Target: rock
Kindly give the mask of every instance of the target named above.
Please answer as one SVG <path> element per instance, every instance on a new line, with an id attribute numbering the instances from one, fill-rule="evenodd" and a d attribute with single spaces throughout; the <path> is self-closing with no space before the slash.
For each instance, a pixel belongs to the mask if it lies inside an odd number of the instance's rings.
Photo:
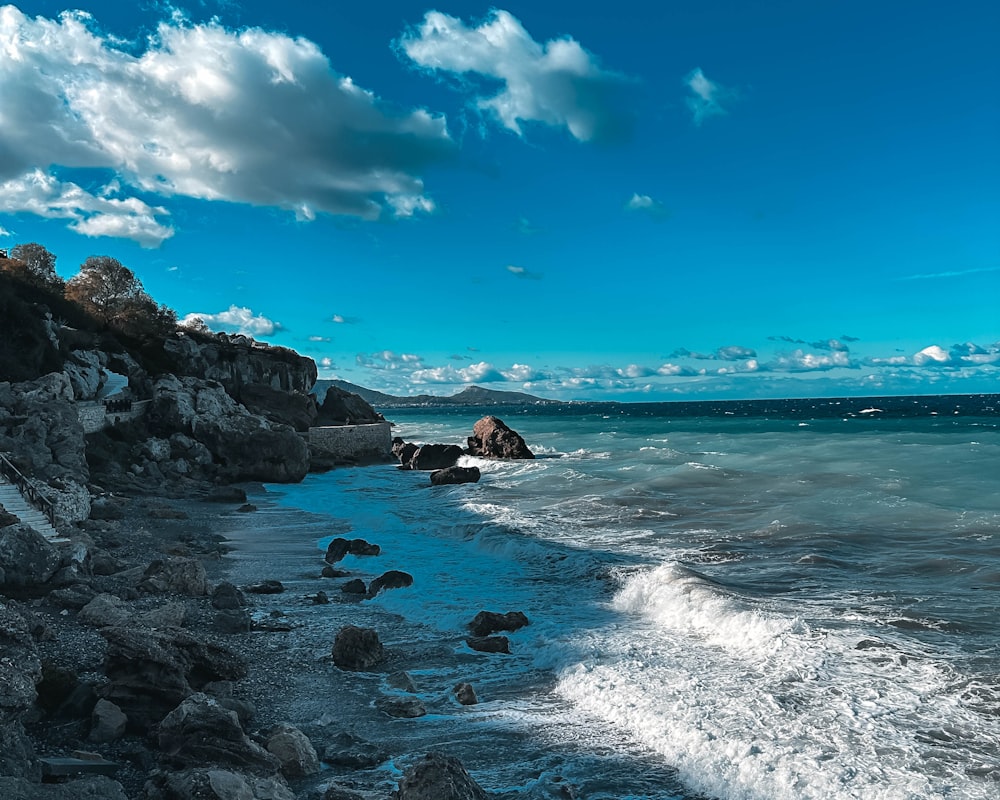
<path id="1" fill-rule="evenodd" d="M 127 717 L 118 706 L 104 699 L 99 699 L 96 703 L 92 713 L 91 722 L 91 730 L 87 740 L 97 743 L 109 743 L 117 740 L 125 733 L 127 722 Z"/>
<path id="2" fill-rule="evenodd" d="M 107 594 L 99 594 L 84 606 L 78 614 L 78 622 L 100 628 L 115 625 L 126 625 L 130 620 L 132 615 L 120 598 Z"/>
<path id="3" fill-rule="evenodd" d="M 103 497 L 92 500 L 89 518 L 95 520 L 120 520 L 124 518 L 124 512 L 120 503 L 112 498 Z"/>
<path id="4" fill-rule="evenodd" d="M 470 683 L 460 682 L 454 687 L 453 691 L 458 702 L 463 705 L 474 705 L 478 703 L 478 698 L 473 688 Z"/>
<path id="5" fill-rule="evenodd" d="M 160 722 L 157 740 L 162 760 L 172 767 L 183 767 L 214 765 L 232 766 L 272 775 L 279 768 L 279 759 L 249 739 L 243 729 L 236 713 L 221 706 L 218 701 L 202 693 L 197 693 L 184 700 Z"/>
<path id="6" fill-rule="evenodd" d="M 334 568 L 331 566 L 327 565 L 322 568 L 321 576 L 325 578 L 339 578 L 346 577 L 350 575 L 349 571 Z"/>
<path id="7" fill-rule="evenodd" d="M 394 447 L 393 451 L 399 460 L 401 469 L 412 469 L 411 464 L 413 457 L 419 449 L 419 446 L 413 443 L 405 443 L 398 448 L 398 453 Z"/>
<path id="8" fill-rule="evenodd" d="M 319 409 L 315 424 L 319 426 L 342 425 L 348 422 L 352 424 L 370 424 L 385 421 L 383 416 L 375 411 L 369 404 L 358 395 L 335 386 L 330 386 Z"/>
<path id="9" fill-rule="evenodd" d="M 408 573 L 397 570 L 391 570 L 384 573 L 373 580 L 369 586 L 367 594 L 370 599 L 375 596 L 381 591 L 387 589 L 405 588 L 413 585 L 413 577 Z"/>
<path id="10" fill-rule="evenodd" d="M 90 585 L 80 583 L 48 592 L 46 599 L 53 605 L 64 608 L 82 609 L 96 597 L 97 593 Z"/>
<path id="11" fill-rule="evenodd" d="M 142 800 L 295 800 L 295 795 L 280 777 L 267 777 L 214 767 L 202 767 L 176 771 L 160 771 L 153 773 L 143 789 Z"/>
<path id="12" fill-rule="evenodd" d="M 433 471 L 430 476 L 431 485 L 453 485 L 478 482 L 481 477 L 481 473 L 478 467 L 474 466 L 469 467 L 453 466 L 443 469 Z"/>
<path id="13" fill-rule="evenodd" d="M 479 612 L 468 625 L 469 629 L 473 636 L 484 637 L 500 631 L 514 632 L 529 624 L 529 620 L 523 612 L 517 611 L 502 614 L 483 610 Z"/>
<path id="14" fill-rule="evenodd" d="M 501 653 L 510 654 L 509 641 L 507 637 L 503 636 L 491 636 L 475 637 L 466 638 L 467 645 L 472 649 L 480 652 L 493 653 Z"/>
<path id="15" fill-rule="evenodd" d="M 368 590 L 363 580 L 355 578 L 347 582 L 341 586 L 341 591 L 348 594 L 363 595 L 367 595 Z"/>
<path id="16" fill-rule="evenodd" d="M 6 511 L 6 509 L 0 504 L 0 528 L 4 528 L 19 523 L 20 521 L 18 517 Z"/>
<path id="17" fill-rule="evenodd" d="M 424 704 L 416 697 L 408 697 L 391 696 L 378 698 L 375 703 L 377 708 L 389 716 L 396 718 L 417 718 L 426 715 L 427 710 Z"/>
<path id="18" fill-rule="evenodd" d="M 22 523 L 0 529 L 0 569 L 3 573 L 3 581 L 2 588 L 8 591 L 35 592 L 55 575 L 63 562 L 58 549 L 30 526 Z"/>
<path id="19" fill-rule="evenodd" d="M 383 661 L 385 657 L 384 649 L 375 630 L 348 625 L 340 629 L 336 636 L 332 651 L 333 660 L 335 665 L 343 670 L 359 671 L 366 670 Z"/>
<path id="20" fill-rule="evenodd" d="M 147 515 L 150 519 L 165 520 L 182 520 L 189 519 L 189 514 L 185 511 L 164 506 L 157 506 L 147 509 Z"/>
<path id="21" fill-rule="evenodd" d="M 155 628 L 176 627 L 182 627 L 188 619 L 190 609 L 184 603 L 170 602 L 136 615 L 136 622 L 145 627 Z"/>
<path id="22" fill-rule="evenodd" d="M 210 682 L 221 680 L 235 680 L 245 676 L 246 666 L 242 659 L 222 646 L 205 640 L 183 629 L 174 628 L 146 630 L 130 625 L 103 628 L 99 631 L 108 644 L 104 667 L 109 683 L 101 689 L 102 696 L 120 707 L 128 717 L 131 731 L 145 732 L 185 699 Z"/>
<path id="23" fill-rule="evenodd" d="M 269 632 L 289 632 L 294 629 L 295 625 L 290 621 L 283 618 L 270 617 L 257 620 L 252 620 L 251 625 L 252 629 Z"/>
<path id="24" fill-rule="evenodd" d="M 36 645 L 31 635 L 28 623 L 17 611 L 0 599 L 0 775 L 36 779 L 40 778 L 40 771 L 30 742 L 25 735 L 21 719 L 34 704 L 37 696 L 36 687 L 42 676 L 42 669 Z M 7 797 L 0 790 L 0 797 Z"/>
<path id="25" fill-rule="evenodd" d="M 277 594 L 286 591 L 283 585 L 279 580 L 269 579 L 262 582 L 243 587 L 243 591 L 254 594 Z"/>
<path id="26" fill-rule="evenodd" d="M 249 612 L 243 609 L 235 609 L 233 610 L 224 610 L 217 613 L 213 620 L 213 626 L 216 631 L 227 634 L 233 634 L 249 632 L 252 627 L 252 620 Z"/>
<path id="27" fill-rule="evenodd" d="M 236 486 L 219 486 L 208 492 L 202 499 L 205 502 L 223 503 L 232 504 L 242 504 L 247 502 L 247 496 L 245 490 Z"/>
<path id="28" fill-rule="evenodd" d="M 283 723 L 273 727 L 269 732 L 265 748 L 279 760 L 281 773 L 290 778 L 307 776 L 319 772 L 320 766 L 317 754 L 308 737 L 299 728 Z"/>
<path id="29" fill-rule="evenodd" d="M 360 556 L 378 556 L 381 551 L 379 544 L 372 544 L 359 537 L 350 541 L 349 551 L 351 555 Z"/>
<path id="30" fill-rule="evenodd" d="M 167 592 L 192 596 L 202 596 L 208 594 L 208 582 L 204 567 L 198 559 L 176 556 L 156 560 L 150 563 L 137 587 L 141 591 L 152 593 L 162 593 Z"/>
<path id="31" fill-rule="evenodd" d="M 417 690 L 410 675 L 404 671 L 400 671 L 389 674 L 386 679 L 386 685 L 391 688 L 397 689 L 409 693 L 416 693 Z"/>
<path id="32" fill-rule="evenodd" d="M 461 448 L 456 445 L 432 444 L 426 444 L 417 449 L 409 461 L 409 468 L 415 470 L 438 470 L 453 466 L 464 454 Z"/>
<path id="33" fill-rule="evenodd" d="M 325 605 L 330 603 L 329 597 L 324 591 L 320 590 L 316 594 L 311 596 L 307 598 L 317 605 Z"/>
<path id="34" fill-rule="evenodd" d="M 475 423 L 473 430 L 473 435 L 468 438 L 468 454 L 489 458 L 512 459 L 534 459 L 534 455 L 528 447 L 521 436 L 511 429 L 501 420 L 493 416 L 485 416 Z"/>
<path id="35" fill-rule="evenodd" d="M 458 759 L 441 753 L 429 753 L 406 771 L 393 796 L 394 800 L 489 800 L 489 795 L 472 778 Z"/>
<path id="36" fill-rule="evenodd" d="M 367 800 L 364 796 L 346 787 L 336 784 L 331 784 L 326 789 L 322 796 L 322 800 Z"/>
<path id="37" fill-rule="evenodd" d="M 249 513 L 256 512 L 258 509 L 256 505 L 248 503 L 246 503 L 237 508 L 237 512 L 242 513 Z"/>
<path id="38" fill-rule="evenodd" d="M 323 560 L 331 564 L 339 562 L 348 554 L 359 556 L 378 556 L 380 552 L 380 545 L 369 543 L 363 539 L 348 540 L 338 536 L 330 542 Z"/>
<path id="39" fill-rule="evenodd" d="M 242 592 L 231 583 L 227 582 L 222 582 L 215 587 L 212 593 L 211 603 L 214 608 L 221 610 L 232 610 L 242 608 L 247 605 L 246 600 Z"/>
<path id="40" fill-rule="evenodd" d="M 304 432 L 317 424 L 318 407 L 315 398 L 305 393 L 288 391 L 258 384 L 241 386 L 237 398 L 250 412 L 264 417 L 273 423 L 288 425 L 297 431 Z"/>
<path id="41" fill-rule="evenodd" d="M 373 743 L 366 741 L 346 732 L 342 732 L 336 736 L 323 752 L 322 761 L 333 766 L 359 770 L 373 768 L 389 759 L 389 754 Z"/>
<path id="42" fill-rule="evenodd" d="M 42 784 L 31 782 L 22 778 L 8 777 L 0 777 L 0 796 L 6 800 L 128 800 L 124 790 L 120 783 L 106 776 L 93 775 L 57 784 L 46 783 Z"/>

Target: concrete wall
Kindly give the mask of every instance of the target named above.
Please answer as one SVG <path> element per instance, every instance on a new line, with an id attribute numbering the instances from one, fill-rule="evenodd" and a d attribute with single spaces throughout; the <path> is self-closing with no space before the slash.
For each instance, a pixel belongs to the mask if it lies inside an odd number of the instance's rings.
<path id="1" fill-rule="evenodd" d="M 391 453 L 391 427 L 389 422 L 371 424 L 321 427 L 310 427 L 308 440 L 310 448 L 317 453 L 345 459 L 376 459 L 388 458 Z"/>
<path id="2" fill-rule="evenodd" d="M 76 404 L 77 413 L 85 433 L 94 433 L 108 426 L 137 418 L 145 414 L 151 401 L 144 400 L 132 403 L 131 410 L 108 414 L 103 402 L 81 402 Z"/>

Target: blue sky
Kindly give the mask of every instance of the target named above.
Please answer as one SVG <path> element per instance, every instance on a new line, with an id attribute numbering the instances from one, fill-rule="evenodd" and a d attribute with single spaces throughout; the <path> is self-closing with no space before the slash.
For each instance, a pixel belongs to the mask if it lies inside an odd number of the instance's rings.
<path id="1" fill-rule="evenodd" d="M 1000 6 L 992 2 L 635 2 L 381 3 L 91 2 L 0 5 L 0 248 L 37 240 L 56 253 L 59 273 L 70 278 L 87 255 L 111 254 L 133 269 L 154 298 L 219 330 L 240 330 L 315 358 L 321 373 L 389 392 L 450 394 L 471 383 L 556 398 L 640 400 L 1000 391 Z"/>

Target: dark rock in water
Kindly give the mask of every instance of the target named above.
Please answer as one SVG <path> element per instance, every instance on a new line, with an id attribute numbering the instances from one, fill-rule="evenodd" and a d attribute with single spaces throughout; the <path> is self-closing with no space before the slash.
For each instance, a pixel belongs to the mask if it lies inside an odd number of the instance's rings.
<path id="1" fill-rule="evenodd" d="M 378 709 L 389 716 L 397 718 L 417 718 L 426 715 L 427 710 L 423 703 L 416 697 L 400 697 L 382 697 L 376 700 L 375 704 Z"/>
<path id="2" fill-rule="evenodd" d="M 384 650 L 375 630 L 348 625 L 340 629 L 336 637 L 332 650 L 333 661 L 336 666 L 345 670 L 359 671 L 368 669 L 383 661 L 385 657 Z"/>
<path id="3" fill-rule="evenodd" d="M 280 776 L 267 777 L 214 767 L 200 767 L 178 771 L 157 771 L 152 774 L 143 791 L 142 800 L 295 800 L 295 795 Z"/>
<path id="4" fill-rule="evenodd" d="M 479 612 L 468 625 L 470 631 L 474 636 L 481 637 L 488 636 L 499 631 L 513 632 L 529 624 L 529 620 L 523 612 L 516 611 L 503 614 L 483 610 Z"/>
<path id="5" fill-rule="evenodd" d="M 132 624 L 105 628 L 99 631 L 108 644 L 104 667 L 109 683 L 99 691 L 103 697 L 119 706 L 128 717 L 130 730 L 144 733 L 186 698 L 209 682 L 221 680 L 235 680 L 246 676 L 246 666 L 241 658 L 225 648 L 202 639 L 183 629 L 142 630 Z"/>
<path id="6" fill-rule="evenodd" d="M 373 768 L 389 759 L 389 754 L 373 743 L 366 741 L 346 732 L 342 732 L 335 737 L 331 743 L 325 750 L 322 757 L 323 762 L 334 766 L 352 769 L 368 769 Z"/>
<path id="7" fill-rule="evenodd" d="M 277 580 L 270 579 L 259 583 L 250 585 L 243 587 L 245 592 L 256 594 L 277 594 L 285 591 L 283 584 Z"/>
<path id="8" fill-rule="evenodd" d="M 480 456 L 489 458 L 512 459 L 534 459 L 534 455 L 528 447 L 521 436 L 511 429 L 501 420 L 493 416 L 487 416 L 480 419 L 474 426 L 472 436 L 468 438 L 468 451 L 470 455 Z"/>
<path id="9" fill-rule="evenodd" d="M 177 556 L 151 562 L 147 568 L 142 579 L 137 586 L 138 590 L 150 593 L 161 593 L 168 592 L 192 596 L 200 596 L 208 594 L 208 582 L 204 567 L 198 559 Z"/>
<path id="10" fill-rule="evenodd" d="M 245 490 L 236 486 L 221 486 L 213 489 L 202 498 L 206 502 L 242 504 L 247 502 L 247 496 Z"/>
<path id="11" fill-rule="evenodd" d="M 346 577 L 350 575 L 349 571 L 337 569 L 329 565 L 322 567 L 321 576 L 325 578 L 339 578 Z"/>
<path id="12" fill-rule="evenodd" d="M 247 606 L 246 600 L 242 592 L 230 582 L 222 582 L 216 586 L 212 593 L 212 597 L 211 602 L 213 607 L 220 610 L 230 610 L 237 609 Z"/>
<path id="13" fill-rule="evenodd" d="M 416 470 L 438 470 L 453 466 L 464 453 L 458 445 L 428 444 L 420 447 L 413 455 L 409 461 L 409 468 Z"/>
<path id="14" fill-rule="evenodd" d="M 380 545 L 372 544 L 362 539 L 348 540 L 342 537 L 337 537 L 332 540 L 328 546 L 324 559 L 329 564 L 337 563 L 349 554 L 357 556 L 376 556 L 380 554 Z"/>
<path id="15" fill-rule="evenodd" d="M 31 591 L 44 584 L 52 578 L 60 567 L 62 559 L 58 549 L 33 528 L 25 524 L 18 524 L 5 527 L 0 532 L 0 576 L 2 576 L 2 587 L 9 590 Z"/>
<path id="16" fill-rule="evenodd" d="M 384 573 L 373 580 L 369 586 L 368 591 L 368 598 L 373 597 L 383 590 L 386 589 L 407 588 L 413 584 L 413 577 L 408 573 L 397 570 L 391 570 Z"/>
<path id="17" fill-rule="evenodd" d="M 474 705 L 478 703 L 478 698 L 473 688 L 470 683 L 461 682 L 456 685 L 453 690 L 456 698 L 461 705 Z"/>
<path id="18" fill-rule="evenodd" d="M 247 513 L 256 512 L 258 509 L 256 505 L 248 503 L 246 503 L 237 508 L 237 512 L 242 513 Z"/>
<path id="19" fill-rule="evenodd" d="M 236 713 L 224 708 L 215 699 L 199 692 L 184 700 L 159 723 L 158 744 L 163 762 L 173 767 L 185 767 L 217 764 L 244 768 L 272 775 L 279 767 L 279 760 L 266 750 L 249 739 L 243 730 Z"/>
<path id="20" fill-rule="evenodd" d="M 412 469 L 411 462 L 414 456 L 419 449 L 418 445 L 411 443 L 403 443 L 398 449 L 394 448 L 393 452 L 399 460 L 401 469 Z"/>
<path id="21" fill-rule="evenodd" d="M 508 637 L 502 636 L 489 636 L 475 637 L 466 638 L 466 642 L 471 649 L 481 652 L 492 653 L 510 653 Z"/>
<path id="22" fill-rule="evenodd" d="M 391 445 L 391 454 L 399 460 L 400 454 L 407 443 L 402 438 L 397 436 L 392 438 Z"/>
<path id="23" fill-rule="evenodd" d="M 267 750 L 280 761 L 280 771 L 288 778 L 309 776 L 320 771 L 320 764 L 317 754 L 308 737 L 299 729 L 291 725 L 283 723 L 275 726 L 269 731 L 266 746 Z"/>
<path id="24" fill-rule="evenodd" d="M 345 583 L 341 588 L 342 592 L 349 594 L 362 595 L 366 595 L 368 590 L 363 580 L 355 578 Z"/>
<path id="25" fill-rule="evenodd" d="M 314 604 L 321 605 L 329 604 L 330 601 L 328 596 L 325 591 L 319 590 L 316 594 L 311 596 L 310 598 Z"/>
<path id="26" fill-rule="evenodd" d="M 473 780 L 459 759 L 439 753 L 429 753 L 406 771 L 394 795 L 395 800 L 489 800 L 489 795 L 480 785 Z"/>
<path id="27" fill-rule="evenodd" d="M 432 485 L 449 485 L 469 483 L 474 483 L 479 481 L 481 477 L 481 473 L 478 467 L 474 466 L 468 467 L 453 466 L 440 470 L 433 471 L 430 476 L 430 481 Z"/>
<path id="28" fill-rule="evenodd" d="M 356 556 L 378 556 L 382 550 L 379 545 L 369 543 L 363 539 L 354 539 L 350 541 L 349 553 Z"/>
<path id="29" fill-rule="evenodd" d="M 410 693 L 416 693 L 417 689 L 412 680 L 411 676 L 406 671 L 400 671 L 389 674 L 386 679 L 386 686 Z"/>

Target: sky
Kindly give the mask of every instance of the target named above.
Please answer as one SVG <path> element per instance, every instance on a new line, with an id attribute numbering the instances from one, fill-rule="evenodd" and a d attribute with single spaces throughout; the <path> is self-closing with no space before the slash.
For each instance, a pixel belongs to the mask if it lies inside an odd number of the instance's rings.
<path id="1" fill-rule="evenodd" d="M 0 6 L 0 249 L 37 241 L 57 255 L 57 272 L 70 279 L 90 255 L 111 255 L 132 269 L 152 296 L 186 319 L 293 349 L 316 360 L 321 378 L 339 378 L 393 394 L 452 394 L 471 384 L 558 399 L 638 401 L 998 392 L 1000 387 L 1000 4 L 989 0 L 844 0 L 564 2 L 304 2 L 44 0 Z"/>

